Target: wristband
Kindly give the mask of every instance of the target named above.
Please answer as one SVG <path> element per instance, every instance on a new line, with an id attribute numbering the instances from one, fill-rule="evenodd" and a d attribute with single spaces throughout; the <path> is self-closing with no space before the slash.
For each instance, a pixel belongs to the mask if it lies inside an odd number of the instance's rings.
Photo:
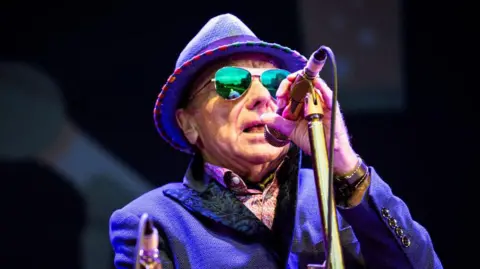
<path id="1" fill-rule="evenodd" d="M 334 182 L 334 187 L 336 191 L 337 196 L 341 197 L 337 197 L 343 200 L 347 200 L 358 187 L 361 184 L 365 181 L 369 174 L 368 167 L 362 159 L 358 157 L 359 160 L 357 165 L 354 170 L 350 173 L 346 175 L 340 176 L 336 176 Z"/>

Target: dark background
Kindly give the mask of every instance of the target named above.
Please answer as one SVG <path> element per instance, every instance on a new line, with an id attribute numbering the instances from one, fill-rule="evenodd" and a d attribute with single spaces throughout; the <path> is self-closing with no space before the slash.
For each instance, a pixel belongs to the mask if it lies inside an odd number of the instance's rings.
<path id="1" fill-rule="evenodd" d="M 157 134 L 152 121 L 153 105 L 161 85 L 171 72 L 178 53 L 208 19 L 220 13 L 231 12 L 242 18 L 261 38 L 296 48 L 302 47 L 298 29 L 294 0 L 262 1 L 257 0 L 192 2 L 130 1 L 48 1 L 2 2 L 0 9 L 0 60 L 19 60 L 40 64 L 55 78 L 63 90 L 70 117 L 89 134 L 156 185 L 181 179 L 189 158 L 171 149 Z M 468 257 L 461 241 L 476 242 L 459 234 L 476 228 L 474 224 L 462 226 L 468 217 L 459 213 L 468 200 L 465 189 L 474 188 L 471 179 L 478 178 L 478 173 L 472 172 L 475 158 L 474 135 L 467 127 L 473 121 L 469 115 L 473 98 L 467 98 L 466 92 L 477 87 L 467 79 L 468 64 L 472 63 L 474 48 L 471 43 L 474 15 L 468 15 L 469 8 L 456 1 L 440 5 L 411 0 L 402 2 L 402 20 L 405 52 L 406 106 L 402 112 L 378 111 L 374 113 L 346 114 L 346 119 L 355 149 L 374 167 L 408 205 L 414 218 L 430 231 L 436 251 L 446 268 L 456 268 Z M 4 184 L 1 204 L 2 214 L 2 234 L 1 268 L 11 268 L 20 261 L 29 268 L 81 268 L 78 238 L 85 221 L 85 207 L 80 195 L 56 173 L 29 160 L 20 162 L 3 161 L 0 165 L 0 176 Z"/>

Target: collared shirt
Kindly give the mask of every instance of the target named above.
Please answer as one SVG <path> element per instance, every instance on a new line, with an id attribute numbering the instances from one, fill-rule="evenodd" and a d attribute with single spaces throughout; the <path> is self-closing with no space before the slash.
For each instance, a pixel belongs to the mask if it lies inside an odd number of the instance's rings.
<path id="1" fill-rule="evenodd" d="M 279 185 L 276 177 L 276 173 L 273 173 L 262 182 L 264 184 L 258 184 L 259 188 L 253 188 L 248 186 L 242 178 L 230 170 L 209 163 L 205 163 L 204 168 L 206 174 L 214 179 L 220 184 L 234 193 L 238 199 L 258 217 L 265 225 L 271 229 L 273 223 L 277 198 L 279 191 Z"/>

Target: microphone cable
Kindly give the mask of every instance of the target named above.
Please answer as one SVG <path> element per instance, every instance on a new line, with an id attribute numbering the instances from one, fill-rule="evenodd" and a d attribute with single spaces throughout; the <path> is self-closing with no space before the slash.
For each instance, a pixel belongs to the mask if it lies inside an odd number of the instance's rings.
<path id="1" fill-rule="evenodd" d="M 337 66 L 334 53 L 329 47 L 323 46 L 321 48 L 327 55 L 331 62 L 332 66 L 332 77 L 333 81 L 332 96 L 331 112 L 330 127 L 330 146 L 328 152 L 329 171 L 328 178 L 328 187 L 329 185 L 328 193 L 328 197 L 327 201 L 330 203 L 332 201 L 334 193 L 333 194 L 334 174 L 333 170 L 334 164 L 334 156 L 336 120 L 337 109 L 338 87 L 338 77 Z M 327 250 L 326 265 L 328 269 L 329 264 L 329 260 L 332 242 L 333 241 L 332 236 L 333 216 L 331 204 L 327 207 L 329 208 L 327 218 L 328 222 L 327 241 L 328 239 Z M 336 211 L 336 207 L 332 209 Z"/>

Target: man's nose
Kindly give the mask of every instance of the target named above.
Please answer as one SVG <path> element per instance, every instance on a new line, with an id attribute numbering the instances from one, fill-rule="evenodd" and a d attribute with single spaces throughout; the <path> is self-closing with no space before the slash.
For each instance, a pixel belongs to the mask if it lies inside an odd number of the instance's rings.
<path id="1" fill-rule="evenodd" d="M 272 104 L 269 103 L 272 102 L 272 98 L 267 88 L 265 88 L 259 80 L 260 79 L 254 78 L 250 87 L 252 87 L 248 90 L 246 98 L 247 96 L 246 108 L 250 110 L 258 110 L 262 113 L 267 111 L 268 107 Z"/>

